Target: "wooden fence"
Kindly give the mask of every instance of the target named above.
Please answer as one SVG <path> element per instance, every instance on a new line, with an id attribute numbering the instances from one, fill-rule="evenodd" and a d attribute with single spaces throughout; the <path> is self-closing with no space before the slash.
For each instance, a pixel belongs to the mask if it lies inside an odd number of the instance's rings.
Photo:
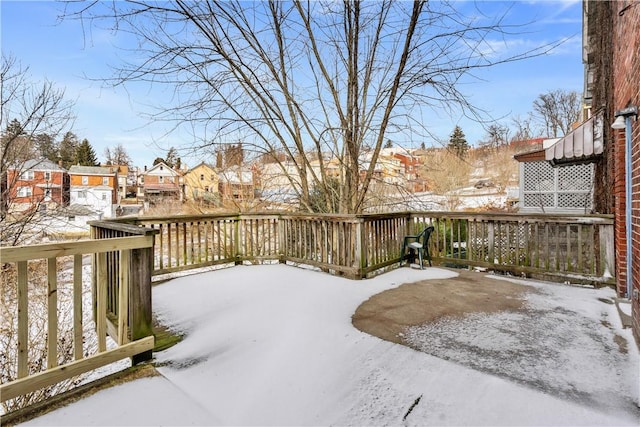
<path id="1" fill-rule="evenodd" d="M 83 241 L 0 248 L 0 258 L 5 268 L 16 268 L 16 283 L 4 283 L 5 286 L 15 287 L 17 297 L 16 312 L 10 315 L 17 318 L 17 343 L 16 360 L 3 362 L 16 366 L 15 379 L 0 385 L 0 396 L 3 402 L 33 392 L 122 359 L 132 357 L 135 362 L 150 358 L 154 342 L 151 330 L 150 274 L 144 275 L 144 259 L 149 260 L 153 244 L 153 235 L 139 227 L 119 225 L 128 230 L 131 237 L 102 236 L 102 241 Z M 58 258 L 72 258 L 72 264 L 73 360 L 65 361 L 58 352 L 59 341 L 65 337 L 58 337 L 59 320 L 58 281 L 63 275 L 59 268 Z M 97 336 L 97 353 L 87 355 L 87 348 L 83 343 L 83 309 L 82 296 L 83 278 L 82 269 L 83 255 L 93 256 L 93 315 Z M 47 312 L 44 325 L 34 325 L 29 315 L 30 294 L 34 292 L 36 278 L 30 276 L 29 265 L 40 260 L 46 260 L 47 269 L 46 284 Z M 42 371 L 34 372 L 30 367 L 40 364 L 29 359 L 29 335 L 31 328 L 43 328 L 47 348 L 46 365 Z M 111 335 L 118 347 L 107 350 L 107 334 Z M 118 316 L 109 315 L 110 307 L 114 306 L 113 300 L 117 300 Z"/>
<path id="2" fill-rule="evenodd" d="M 426 212 L 356 215 L 304 214 L 257 214 L 180 216 L 169 218 L 150 217 L 121 220 L 137 226 L 145 226 L 156 230 L 153 274 L 160 274 L 220 264 L 274 261 L 312 265 L 326 271 L 354 278 L 363 278 L 394 265 L 407 255 L 400 253 L 404 235 L 418 233 L 427 225 L 434 225 L 435 230 L 430 242 L 430 251 L 435 261 L 449 265 L 476 266 L 554 279 L 606 284 L 614 284 L 613 220 L 612 216 L 596 215 L 577 216 L 558 215 Z"/>

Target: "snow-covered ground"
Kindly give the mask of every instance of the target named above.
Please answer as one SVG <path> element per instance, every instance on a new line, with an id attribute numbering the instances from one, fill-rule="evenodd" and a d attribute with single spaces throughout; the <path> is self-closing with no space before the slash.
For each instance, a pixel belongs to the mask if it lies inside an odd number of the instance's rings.
<path id="1" fill-rule="evenodd" d="M 106 390 L 31 421 L 28 425 L 638 425 L 638 352 L 628 329 L 623 331 L 614 305 L 601 302 L 616 297 L 611 289 L 596 290 L 526 281 L 540 291 L 528 295 L 527 304 L 532 316 L 484 315 L 462 320 L 446 319 L 435 325 L 412 328 L 413 343 L 434 354 L 419 352 L 360 332 L 351 325 L 351 316 L 362 301 L 381 291 L 418 280 L 453 277 L 456 273 L 432 267 L 425 270 L 402 268 L 364 281 L 353 281 L 317 272 L 281 265 L 238 267 L 175 279 L 154 288 L 154 312 L 163 323 L 186 335 L 181 343 L 155 356 L 162 376 L 137 380 Z M 465 336 L 471 340 L 466 347 L 508 353 L 509 364 L 492 366 L 490 357 L 475 360 L 458 342 L 446 346 L 445 340 Z M 559 339 L 543 330 L 560 329 Z M 518 337 L 509 332 L 513 327 L 525 336 Z M 444 353 L 457 344 L 458 352 Z"/>

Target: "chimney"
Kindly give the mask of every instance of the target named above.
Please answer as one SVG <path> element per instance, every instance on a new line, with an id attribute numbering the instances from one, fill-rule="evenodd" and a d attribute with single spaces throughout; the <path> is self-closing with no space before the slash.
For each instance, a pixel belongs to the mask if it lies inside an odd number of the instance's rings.
<path id="1" fill-rule="evenodd" d="M 145 164 L 144 168 L 144 172 L 147 172 L 147 167 Z"/>

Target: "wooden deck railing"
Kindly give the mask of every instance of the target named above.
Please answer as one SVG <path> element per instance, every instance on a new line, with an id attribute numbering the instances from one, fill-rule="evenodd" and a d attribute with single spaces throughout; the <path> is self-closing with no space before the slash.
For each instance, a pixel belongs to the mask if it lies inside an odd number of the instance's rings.
<path id="1" fill-rule="evenodd" d="M 13 379 L 0 385 L 0 395 L 2 402 L 22 396 L 128 357 L 134 358 L 134 362 L 150 357 L 154 342 L 151 329 L 150 273 L 146 277 L 138 272 L 143 269 L 145 252 L 150 255 L 154 236 L 137 227 L 125 226 L 131 230 L 130 237 L 103 236 L 102 241 L 83 241 L 0 248 L 0 256 L 5 270 L 15 268 L 15 280 L 4 277 L 6 289 L 16 294 L 15 313 L 3 313 L 17 318 L 15 331 L 17 344 L 16 359 L 2 361 L 14 367 Z M 83 342 L 83 325 L 85 317 L 82 312 L 88 307 L 83 304 L 83 256 L 94 256 L 93 301 L 92 305 L 97 341 L 97 351 L 93 354 L 88 353 L 88 343 Z M 59 305 L 58 296 L 63 290 L 72 296 L 65 304 L 72 304 L 73 360 L 64 360 L 58 349 L 65 337 L 58 337 L 59 319 Z M 46 340 L 47 354 L 44 370 L 34 371 L 33 367 L 41 365 L 40 361 L 30 360 L 29 335 L 40 328 L 44 333 L 40 340 Z M 43 325 L 36 325 L 30 315 L 29 305 L 33 294 L 45 292 L 47 301 Z M 32 265 L 40 260 L 46 260 L 46 281 L 34 276 Z M 110 320 L 108 312 L 113 300 L 117 301 L 120 313 Z M 72 278 L 65 281 L 61 266 L 71 262 Z M 113 349 L 107 350 L 107 336 L 109 332 L 117 346 Z M 149 318 L 143 318 L 146 310 Z M 149 295 L 148 301 L 143 297 Z"/>
<path id="2" fill-rule="evenodd" d="M 3 402 L 126 357 L 132 357 L 134 363 L 150 358 L 154 341 L 151 324 L 151 276 L 219 264 L 278 262 L 310 265 L 331 273 L 359 279 L 395 266 L 406 257 L 401 251 L 404 235 L 417 233 L 430 224 L 436 227 L 429 244 L 435 262 L 482 267 L 585 283 L 614 284 L 613 219 L 609 216 L 581 216 L 413 212 L 405 213 L 361 215 L 317 215 L 284 213 L 186 216 L 167 218 L 150 217 L 91 222 L 91 241 L 0 248 L 1 263 L 14 265 L 16 304 L 17 348 L 15 364 L 16 378 L 0 386 L 0 394 Z M 37 372 L 30 371 L 28 336 L 33 327 L 28 316 L 29 298 L 34 286 L 29 271 L 29 262 L 45 259 L 47 311 L 45 330 L 47 342 L 46 368 Z M 58 350 L 58 260 L 65 257 L 72 258 L 73 360 L 60 364 Z M 93 316 L 98 341 L 96 354 L 87 354 L 83 346 L 82 255 L 92 257 Z M 107 351 L 106 339 L 108 334 L 118 346 Z"/>
<path id="3" fill-rule="evenodd" d="M 597 284 L 615 284 L 613 217 L 604 215 L 573 216 L 569 215 L 519 214 L 499 214 L 485 213 L 479 214 L 430 212 L 411 215 L 415 227 L 419 228 L 424 224 L 431 224 L 436 227 L 431 239 L 431 252 L 437 261 L 452 264 L 478 266 L 515 273 L 545 277 L 551 279 Z"/>
<path id="4" fill-rule="evenodd" d="M 538 275 L 553 279 L 609 284 L 614 283 L 613 252 L 613 220 L 612 216 L 592 215 L 587 216 L 432 212 L 359 215 L 299 214 L 257 214 L 188 216 L 167 218 L 137 218 L 124 220 L 134 225 L 156 229 L 153 275 L 219 264 L 273 261 L 307 264 L 331 272 L 360 279 L 398 263 L 407 254 L 400 254 L 403 236 L 417 232 L 429 225 L 436 226 L 430 242 L 431 253 L 437 262 L 468 266 L 480 266 L 519 274 Z"/>

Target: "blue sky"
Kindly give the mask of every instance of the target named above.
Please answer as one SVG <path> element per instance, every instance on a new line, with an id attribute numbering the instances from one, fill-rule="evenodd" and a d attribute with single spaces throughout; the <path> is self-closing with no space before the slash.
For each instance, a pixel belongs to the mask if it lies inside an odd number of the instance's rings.
<path id="1" fill-rule="evenodd" d="M 168 125 L 149 122 L 143 115 L 150 105 L 157 105 L 167 101 L 169 94 L 143 84 L 133 84 L 123 88 L 111 88 L 94 79 L 110 77 L 122 54 L 115 46 L 122 43 L 124 35 L 103 31 L 86 32 L 78 21 L 67 20 L 62 23 L 57 19 L 62 5 L 56 2 L 12 1 L 1 0 L 0 5 L 1 29 L 1 46 L 3 55 L 12 54 L 25 67 L 29 67 L 30 80 L 37 82 L 46 79 L 55 83 L 58 88 L 64 89 L 68 99 L 75 101 L 74 113 L 77 117 L 72 130 L 81 138 L 87 138 L 95 148 L 99 161 L 104 161 L 104 149 L 122 143 L 137 166 L 150 165 L 157 156 L 164 157 L 169 146 L 181 147 L 189 144 L 192 136 L 185 132 L 175 132 L 167 135 Z M 532 109 L 532 103 L 539 94 L 558 89 L 582 91 L 583 79 L 583 67 L 581 61 L 581 0 L 553 0 L 508 2 L 481 2 L 483 9 L 501 11 L 511 5 L 510 18 L 520 22 L 533 22 L 506 44 L 520 50 L 561 39 L 568 40 L 549 55 L 519 62 L 501 65 L 475 74 L 483 80 L 464 87 L 463 91 L 477 105 L 489 111 L 503 123 L 509 124 L 509 117 L 519 115 L 523 117 Z M 486 136 L 483 127 L 462 117 L 451 117 L 443 111 L 438 113 L 431 131 L 442 140 L 447 140 L 455 124 L 461 126 L 471 144 Z M 198 159 L 186 159 L 187 164 L 194 166 Z M 410 141 L 408 145 L 417 145 L 421 141 Z M 434 141 L 425 141 L 428 146 Z"/>

